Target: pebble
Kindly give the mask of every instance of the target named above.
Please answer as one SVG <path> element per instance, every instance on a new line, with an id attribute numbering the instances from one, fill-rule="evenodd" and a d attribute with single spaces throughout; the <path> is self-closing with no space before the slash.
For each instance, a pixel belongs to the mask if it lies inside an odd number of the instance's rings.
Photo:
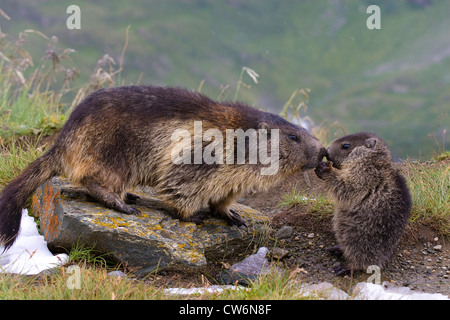
<path id="1" fill-rule="evenodd" d="M 309 238 L 314 238 L 315 234 L 314 233 L 310 233 L 306 236 Z"/>
<path id="2" fill-rule="evenodd" d="M 283 226 L 276 232 L 275 236 L 279 239 L 283 239 L 291 237 L 293 229 L 291 226 Z"/>
<path id="3" fill-rule="evenodd" d="M 233 271 L 237 271 L 248 274 L 256 275 L 261 274 L 261 272 L 269 270 L 269 264 L 266 258 L 266 254 L 270 251 L 265 247 L 260 247 L 257 253 L 249 256 L 240 262 L 233 265 L 231 268 Z"/>
<path id="4" fill-rule="evenodd" d="M 274 247 L 273 249 L 272 247 L 271 254 L 272 258 L 276 259 L 277 260 L 281 260 L 287 256 L 289 252 L 289 251 L 278 247 Z"/>
<path id="5" fill-rule="evenodd" d="M 269 262 L 266 257 L 266 254 L 270 251 L 265 247 L 260 247 L 256 254 L 251 255 L 247 257 L 243 260 L 231 266 L 229 270 L 223 270 L 219 275 L 219 281 L 224 284 L 232 284 L 236 282 L 236 281 L 240 284 L 248 286 L 251 282 L 255 280 L 259 275 L 268 273 L 271 269 Z"/>
<path id="6" fill-rule="evenodd" d="M 442 245 L 437 245 L 432 248 L 437 251 L 441 251 L 442 249 Z"/>
<path id="7" fill-rule="evenodd" d="M 109 276 L 118 277 L 126 277 L 126 274 L 123 272 L 118 270 L 116 271 L 112 271 L 106 274 Z"/>

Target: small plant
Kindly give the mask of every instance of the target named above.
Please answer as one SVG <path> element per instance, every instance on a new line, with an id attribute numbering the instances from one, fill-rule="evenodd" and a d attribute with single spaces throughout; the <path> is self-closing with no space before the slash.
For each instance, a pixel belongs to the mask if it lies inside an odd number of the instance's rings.
<path id="1" fill-rule="evenodd" d="M 271 268 L 268 273 L 259 275 L 253 282 L 252 280 L 249 288 L 243 288 L 241 287 L 228 289 L 218 293 L 207 293 L 199 298 L 205 299 L 230 300 L 301 300 L 318 299 L 319 297 L 315 295 L 305 296 L 300 288 L 304 283 L 297 275 L 304 270 L 298 268 L 291 270 L 282 270 L 276 266 Z"/>
<path id="2" fill-rule="evenodd" d="M 442 153 L 437 155 L 433 157 L 433 160 L 438 161 L 446 161 L 450 160 L 450 151 L 444 151 L 446 152 L 442 152 Z"/>
<path id="3" fill-rule="evenodd" d="M 411 194 L 413 204 L 410 221 L 413 223 L 420 222 L 431 226 L 446 236 L 450 236 L 450 205 L 449 201 L 450 197 L 450 166 L 443 164 L 414 163 L 410 160 L 405 162 L 405 174 Z"/>
<path id="4" fill-rule="evenodd" d="M 297 89 L 293 92 L 288 100 L 284 105 L 282 110 L 280 116 L 292 122 L 300 124 L 303 122 L 306 123 L 312 123 L 312 120 L 308 117 L 301 117 L 300 113 L 303 108 L 305 113 L 307 112 L 309 100 L 310 89 L 306 88 L 307 89 Z M 289 110 L 292 110 L 292 115 L 289 115 Z"/>
<path id="5" fill-rule="evenodd" d="M 128 34 L 129 28 L 127 28 L 125 44 L 122 51 L 119 65 L 107 54 L 97 61 L 97 65 L 87 83 L 75 88 L 74 83 L 80 74 L 77 68 L 70 66 L 71 56 L 76 50 L 68 48 L 61 48 L 58 43 L 58 38 L 54 36 L 50 38 L 38 31 L 29 29 L 19 33 L 17 40 L 0 31 L 0 137 L 5 141 L 16 136 L 44 134 L 49 134 L 62 127 L 69 113 L 88 94 L 101 88 L 115 86 L 120 80 L 120 74 L 123 68 L 123 57 L 128 44 Z M 48 42 L 42 59 L 35 59 L 25 48 L 30 36 L 37 36 Z"/>
<path id="6" fill-rule="evenodd" d="M 299 205 L 308 205 L 310 202 L 315 200 L 308 197 L 305 191 L 305 190 L 299 192 L 297 189 L 296 184 L 292 189 L 291 193 L 289 193 L 282 195 L 282 200 L 278 205 L 278 206 L 283 207 L 291 207 Z"/>
<path id="7" fill-rule="evenodd" d="M 77 244 L 68 251 L 66 250 L 69 256 L 69 263 L 76 263 L 84 265 L 90 265 L 96 267 L 107 268 L 109 264 L 107 259 L 105 257 L 108 255 L 104 254 L 100 254 L 92 247 L 87 247 L 82 244 L 77 240 Z"/>
<path id="8" fill-rule="evenodd" d="M 0 136 L 0 189 L 2 188 L 15 177 L 33 161 L 44 153 L 44 148 L 38 145 L 38 142 L 20 141 L 16 139 L 13 140 L 6 146 Z"/>
<path id="9" fill-rule="evenodd" d="M 431 158 L 436 161 L 443 161 L 450 160 L 450 151 L 446 151 L 446 137 L 447 129 L 443 129 L 441 134 L 441 138 L 439 139 L 435 136 L 437 135 L 432 135 L 432 137 L 435 142 L 437 146 L 437 151 L 436 155 L 435 155 Z"/>
<path id="10" fill-rule="evenodd" d="M 316 125 L 311 118 L 305 115 L 308 109 L 310 89 L 306 88 L 307 89 L 296 89 L 284 105 L 282 111 L 280 112 L 280 116 L 291 122 L 304 128 L 311 132 L 312 135 L 319 139 L 324 146 L 328 146 L 335 137 L 338 130 L 342 131 L 345 136 L 347 131 L 336 121 L 329 125 L 325 122 Z M 334 136 L 332 138 L 331 133 L 333 128 L 335 128 Z"/>
<path id="11" fill-rule="evenodd" d="M 257 84 L 259 75 L 252 69 L 245 66 L 241 69 L 241 73 L 239 79 L 237 83 L 237 86 L 233 100 L 233 101 L 237 101 L 238 96 L 240 91 L 241 86 L 244 86 L 248 88 L 252 87 L 244 82 L 243 81 L 244 72 L 253 80 L 255 84 Z"/>
<path id="12" fill-rule="evenodd" d="M 333 206 L 331 201 L 326 197 L 320 194 L 312 198 L 309 196 L 305 190 L 298 191 L 296 186 L 294 186 L 291 192 L 282 196 L 282 201 L 277 206 L 286 207 L 305 206 L 308 208 L 308 212 L 312 213 L 317 214 L 319 218 L 323 218 L 328 216 L 332 214 L 333 210 Z"/>

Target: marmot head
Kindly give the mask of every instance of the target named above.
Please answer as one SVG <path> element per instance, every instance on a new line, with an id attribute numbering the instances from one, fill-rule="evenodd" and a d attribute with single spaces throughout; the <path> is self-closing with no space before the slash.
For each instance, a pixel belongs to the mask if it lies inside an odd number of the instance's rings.
<path id="1" fill-rule="evenodd" d="M 329 161 L 333 162 L 333 166 L 340 169 L 346 161 L 353 161 L 357 158 L 363 157 L 367 158 L 369 155 L 376 156 L 381 156 L 381 158 L 386 159 L 390 161 L 390 153 L 386 145 L 382 139 L 373 133 L 365 132 L 361 132 L 342 137 L 334 141 L 328 148 L 326 157 Z"/>
<path id="2" fill-rule="evenodd" d="M 291 173 L 303 170 L 314 169 L 326 155 L 326 150 L 318 139 L 311 135 L 307 130 L 289 122 L 280 117 L 270 114 L 270 116 L 262 119 L 264 121 L 259 124 L 259 129 L 278 129 L 279 149 L 279 169 L 285 173 Z"/>

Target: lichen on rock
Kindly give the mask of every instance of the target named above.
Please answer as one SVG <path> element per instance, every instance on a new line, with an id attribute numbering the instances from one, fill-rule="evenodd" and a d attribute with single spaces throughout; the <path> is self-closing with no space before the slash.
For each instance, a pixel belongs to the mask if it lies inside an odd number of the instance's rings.
<path id="1" fill-rule="evenodd" d="M 68 249 L 79 243 L 95 247 L 98 251 L 107 253 L 125 265 L 140 277 L 159 269 L 199 268 L 206 266 L 210 260 L 216 257 L 226 257 L 247 249 L 251 242 L 268 232 L 270 219 L 258 211 L 240 204 L 233 204 L 232 209 L 239 213 L 248 227 L 229 226 L 225 221 L 211 216 L 207 211 L 203 212 L 204 217 L 201 224 L 180 221 L 169 214 L 149 188 L 137 188 L 131 192 L 140 196 L 135 205 L 143 212 L 140 216 L 122 214 L 96 203 L 82 186 L 73 185 L 67 179 L 56 177 L 38 188 L 32 199 L 33 213 L 39 216 L 41 223 L 41 230 L 50 248 L 63 247 Z"/>

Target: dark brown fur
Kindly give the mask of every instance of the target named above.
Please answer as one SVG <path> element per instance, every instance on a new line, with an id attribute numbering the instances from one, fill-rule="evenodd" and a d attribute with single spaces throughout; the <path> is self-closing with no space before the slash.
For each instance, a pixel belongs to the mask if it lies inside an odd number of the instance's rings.
<path id="1" fill-rule="evenodd" d="M 333 167 L 328 163 L 322 162 L 316 169 L 316 174 L 325 181 L 325 188 L 335 201 L 335 211 L 332 223 L 334 232 L 339 246 L 330 248 L 330 251 L 342 254 L 346 261 L 346 266 L 340 268 L 339 272 L 362 270 L 366 271 L 368 266 L 373 265 L 384 267 L 393 254 L 408 222 L 411 205 L 410 195 L 405 181 L 399 171 L 394 167 L 389 150 L 383 141 L 373 133 L 362 132 L 343 137 L 333 142 L 327 151 L 327 159 L 332 162 Z"/>
<path id="2" fill-rule="evenodd" d="M 43 156 L 35 161 L 5 188 L 0 198 L 0 239 L 9 247 L 16 237 L 20 223 L 20 212 L 27 199 L 38 186 L 55 175 L 64 175 L 74 182 L 83 184 L 94 198 L 106 206 L 127 214 L 136 214 L 140 211 L 126 202 L 126 190 L 139 184 L 154 187 L 164 202 L 175 211 L 180 219 L 189 220 L 196 212 L 205 207 L 227 220 L 230 224 L 243 225 L 243 221 L 238 215 L 227 208 L 240 193 L 255 189 L 265 189 L 289 175 L 295 172 L 316 167 L 323 157 L 326 151 L 317 139 L 313 137 L 305 130 L 294 125 L 274 114 L 263 112 L 240 103 L 219 103 L 197 93 L 183 89 L 146 86 L 129 86 L 100 90 L 90 95 L 74 109 L 54 146 Z M 174 164 L 171 159 L 171 151 L 174 145 L 171 136 L 175 129 L 185 129 L 192 132 L 194 121 L 202 121 L 203 131 L 213 128 L 218 129 L 225 135 L 226 129 L 280 129 L 279 170 L 275 175 L 260 175 L 261 164 Z M 203 148 L 209 143 L 203 142 Z"/>

